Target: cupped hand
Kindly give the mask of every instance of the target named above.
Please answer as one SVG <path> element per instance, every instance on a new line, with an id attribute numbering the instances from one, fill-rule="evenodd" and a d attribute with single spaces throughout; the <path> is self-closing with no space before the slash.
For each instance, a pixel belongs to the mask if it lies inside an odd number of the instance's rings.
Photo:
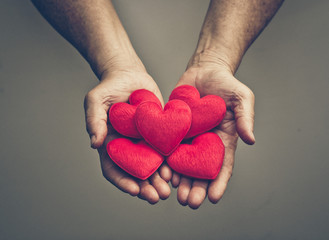
<path id="1" fill-rule="evenodd" d="M 172 176 L 172 172 L 168 166 L 164 164 L 148 179 L 143 181 L 133 177 L 121 170 L 109 157 L 106 150 L 106 144 L 111 140 L 119 136 L 110 125 L 108 121 L 108 111 L 112 104 L 119 102 L 127 102 L 129 97 L 132 92 L 138 89 L 147 89 L 155 94 L 163 105 L 163 99 L 158 87 L 150 75 L 143 71 L 124 70 L 107 72 L 106 70 L 102 75 L 100 83 L 97 86 L 87 93 L 84 103 L 87 131 L 90 135 L 91 147 L 97 148 L 100 158 L 102 171 L 105 178 L 121 190 L 128 193 L 133 196 L 136 196 L 147 201 L 152 204 L 158 202 L 160 198 L 165 200 L 170 194 L 170 188 L 168 184 Z"/>
<path id="2" fill-rule="evenodd" d="M 178 187 L 177 194 L 178 201 L 183 205 L 187 205 L 196 210 L 202 203 L 208 194 L 209 200 L 213 203 L 217 203 L 223 195 L 233 171 L 235 150 L 237 146 L 237 141 L 239 136 L 246 144 L 254 144 L 255 140 L 253 133 L 254 115 L 254 96 L 251 90 L 234 77 L 232 72 L 227 67 L 216 64 L 208 63 L 201 66 L 193 66 L 187 69 L 178 82 L 176 87 L 185 84 L 195 86 L 200 93 L 201 97 L 207 95 L 217 95 L 224 99 L 227 106 L 227 111 L 224 119 L 214 130 L 221 138 L 225 146 L 225 155 L 222 167 L 219 174 L 215 179 L 210 181 L 193 179 L 182 176 L 174 172 L 171 182 L 174 187 Z"/>

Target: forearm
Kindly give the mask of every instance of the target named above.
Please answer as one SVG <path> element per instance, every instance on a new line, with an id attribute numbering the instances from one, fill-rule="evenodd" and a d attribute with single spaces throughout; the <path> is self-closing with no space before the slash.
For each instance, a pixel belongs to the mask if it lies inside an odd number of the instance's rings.
<path id="1" fill-rule="evenodd" d="M 78 1 L 72 0 L 32 0 L 33 3 L 50 24 L 66 39 L 74 46 L 89 63 L 96 75 L 100 77 L 104 71 L 108 69 L 127 68 L 135 68 L 142 71 L 144 67 L 133 48 L 129 39 L 118 17 L 110 0 L 82 0 Z"/>
<path id="2" fill-rule="evenodd" d="M 198 45 L 194 54 L 190 61 L 189 66 L 202 63 L 205 58 L 211 61 L 226 65 L 233 74 L 236 71 L 244 54 L 252 43 L 266 26 L 284 1 L 282 0 L 211 0 L 209 7 L 200 35 Z"/>

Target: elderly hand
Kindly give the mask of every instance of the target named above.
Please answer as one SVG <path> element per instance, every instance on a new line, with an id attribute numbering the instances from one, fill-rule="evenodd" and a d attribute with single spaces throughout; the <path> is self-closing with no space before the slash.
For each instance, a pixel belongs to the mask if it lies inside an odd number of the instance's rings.
<path id="1" fill-rule="evenodd" d="M 180 175 L 176 173 L 173 174 L 172 183 L 174 187 L 178 186 L 177 197 L 178 201 L 183 205 L 188 205 L 195 210 L 202 204 L 208 192 L 208 199 L 213 203 L 217 203 L 223 195 L 233 171 L 234 160 L 234 156 L 237 145 L 238 135 L 242 140 L 248 144 L 254 144 L 255 140 L 253 133 L 254 115 L 254 96 L 251 90 L 234 77 L 229 68 L 222 64 L 211 62 L 203 61 L 202 64 L 197 64 L 189 66 L 187 70 L 182 76 L 178 82 L 177 86 L 186 84 L 196 87 L 200 93 L 201 97 L 207 95 L 216 95 L 221 97 L 225 100 L 227 107 L 226 115 L 222 122 L 214 130 L 221 138 L 225 146 L 225 155 L 222 167 L 218 176 L 212 181 L 192 179 Z"/>
<path id="2" fill-rule="evenodd" d="M 128 193 L 133 196 L 136 196 L 147 201 L 152 204 L 158 202 L 160 198 L 165 200 L 170 194 L 170 188 L 168 184 L 172 176 L 172 172 L 168 166 L 164 164 L 148 179 L 143 181 L 133 177 L 123 171 L 111 160 L 106 151 L 106 144 L 111 140 L 119 136 L 108 123 L 108 111 L 112 104 L 119 102 L 127 102 L 130 94 L 137 89 L 147 89 L 155 94 L 163 105 L 163 99 L 157 85 L 152 78 L 152 77 L 142 70 L 119 70 L 110 72 L 106 71 L 102 74 L 100 83 L 85 96 L 85 110 L 87 130 L 90 136 L 91 142 L 91 146 L 98 149 L 103 174 L 105 178 L 121 190 Z"/>

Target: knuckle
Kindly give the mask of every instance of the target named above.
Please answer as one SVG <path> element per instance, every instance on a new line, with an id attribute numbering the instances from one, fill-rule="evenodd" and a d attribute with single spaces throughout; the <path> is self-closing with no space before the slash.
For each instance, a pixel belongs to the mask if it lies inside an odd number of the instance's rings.
<path id="1" fill-rule="evenodd" d="M 222 168 L 223 173 L 225 173 L 227 181 L 229 181 L 229 180 L 233 175 L 233 163 L 228 164 L 230 165 L 226 165 L 222 167 L 223 169 Z"/>
<path id="2" fill-rule="evenodd" d="M 248 87 L 249 92 L 248 90 L 248 97 L 253 100 L 255 99 L 255 95 L 252 90 L 251 91 Z"/>
<path id="3" fill-rule="evenodd" d="M 96 100 L 97 96 L 97 94 L 94 89 L 92 90 L 90 90 L 85 96 L 84 100 L 85 104 L 89 103 L 90 102 L 94 102 Z"/>
<path id="4" fill-rule="evenodd" d="M 101 172 L 103 177 L 107 180 L 108 180 L 108 178 L 107 167 L 103 165 L 105 164 L 102 163 L 102 160 L 101 163 Z M 101 160 L 102 158 L 104 156 L 103 153 L 99 152 L 100 156 Z"/>
<path id="5" fill-rule="evenodd" d="M 112 180 L 109 175 L 109 172 L 107 172 L 111 169 L 103 167 L 101 169 L 103 177 L 107 180 L 107 181 L 112 182 Z"/>
<path id="6" fill-rule="evenodd" d="M 227 168 L 227 170 L 226 170 L 228 181 L 233 175 L 233 169 L 231 168 Z"/>
<path id="7" fill-rule="evenodd" d="M 252 90 L 251 91 L 248 87 L 244 87 L 246 88 L 242 90 L 240 94 L 242 99 L 250 100 L 254 100 L 255 98 L 255 96 Z"/>
<path id="8" fill-rule="evenodd" d="M 105 171 L 102 169 L 102 175 L 104 178 L 108 180 L 108 177 Z"/>

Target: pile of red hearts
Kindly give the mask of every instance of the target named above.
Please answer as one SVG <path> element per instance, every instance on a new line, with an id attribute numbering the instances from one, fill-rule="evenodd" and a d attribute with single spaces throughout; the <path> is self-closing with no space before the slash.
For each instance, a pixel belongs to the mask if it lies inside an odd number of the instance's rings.
<path id="1" fill-rule="evenodd" d="M 129 98 L 129 103 L 116 103 L 110 108 L 109 115 L 110 122 L 116 131 L 129 138 L 118 138 L 109 142 L 107 146 L 107 151 L 112 160 L 122 169 L 132 175 L 140 179 L 145 180 L 155 172 L 166 158 L 167 163 L 173 170 L 186 176 L 202 179 L 214 179 L 218 174 L 222 166 L 224 155 L 224 146 L 222 141 L 218 135 L 209 131 L 219 124 L 224 117 L 226 110 L 226 106 L 223 99 L 214 95 L 208 95 L 201 98 L 197 89 L 192 86 L 184 85 L 174 89 L 169 98 L 168 102 L 163 109 L 159 100 L 152 92 L 144 89 L 137 90 L 132 93 Z M 192 143 L 181 143 L 187 141 L 192 139 Z"/>

